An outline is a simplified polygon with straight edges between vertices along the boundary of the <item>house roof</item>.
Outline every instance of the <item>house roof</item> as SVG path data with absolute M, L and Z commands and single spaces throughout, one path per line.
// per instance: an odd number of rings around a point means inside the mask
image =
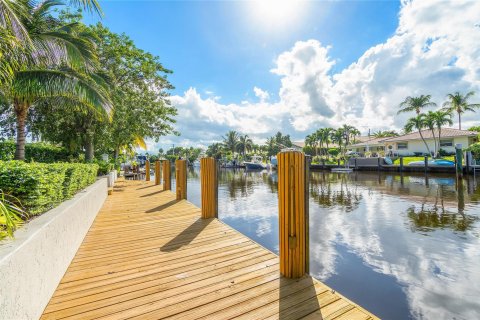
M 348 147 L 362 147 L 367 145 L 371 146 L 374 145 L 378 145 L 391 142 L 398 142 L 414 140 L 420 140 L 421 137 L 418 131 L 396 137 L 375 138 L 359 143 L 353 144 Z M 474 131 L 462 130 L 451 128 L 442 128 L 441 133 L 441 138 L 466 137 L 475 137 L 479 135 L 479 133 Z M 431 129 L 426 129 L 421 131 L 424 139 L 431 139 L 433 138 Z M 438 131 L 436 128 L 434 131 L 436 137 L 438 137 Z
M 384 140 L 389 139 L 387 138 L 384 137 L 380 138 L 372 138 L 368 140 L 366 140 L 362 142 L 347 146 L 350 147 L 362 147 L 368 145 L 370 146 L 383 144 Z
M 441 138 L 465 137 L 475 137 L 480 134 L 474 131 L 462 130 L 451 128 L 442 128 L 441 133 Z M 414 132 L 408 134 L 396 137 L 389 138 L 385 138 L 382 142 L 393 142 L 402 141 L 415 140 L 422 139 L 418 131 Z M 433 139 L 432 131 L 428 129 L 421 131 L 424 139 Z M 436 128 L 434 131 L 436 137 L 438 137 L 438 131 Z

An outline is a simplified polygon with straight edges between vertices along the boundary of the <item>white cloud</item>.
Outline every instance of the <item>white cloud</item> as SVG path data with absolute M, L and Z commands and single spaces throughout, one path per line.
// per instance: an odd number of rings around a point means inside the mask
M 178 129 L 183 135 L 179 138 L 205 144 L 220 140 L 221 135 L 230 130 L 237 130 L 259 139 L 269 136 L 280 130 L 291 135 L 296 139 L 302 139 L 308 132 L 325 125 L 336 126 L 347 123 L 357 126 L 362 131 L 402 127 L 408 115 L 396 116 L 398 104 L 408 95 L 431 94 L 434 101 L 441 105 L 446 94 L 455 91 L 465 92 L 471 90 L 476 90 L 480 101 L 480 34 L 479 22 L 480 2 L 448 1 L 403 1 L 399 17 L 399 25 L 395 33 L 384 42 L 369 49 L 355 62 L 337 74 L 331 74 L 335 59 L 329 56 L 329 48 L 316 40 L 300 41 L 295 43 L 291 49 L 278 55 L 271 72 L 279 76 L 281 83 L 276 102 L 271 102 L 272 95 L 256 86 L 253 91 L 260 101 L 225 104 L 212 96 L 202 97 L 193 87 L 180 96 L 172 96 L 172 102 L 179 108 Z M 470 113 L 464 116 L 465 128 L 478 120 L 478 114 Z
M 261 89 L 255 86 L 253 90 L 254 90 L 255 96 L 259 98 L 261 102 L 264 102 L 270 99 L 268 98 L 270 97 L 268 92 Z

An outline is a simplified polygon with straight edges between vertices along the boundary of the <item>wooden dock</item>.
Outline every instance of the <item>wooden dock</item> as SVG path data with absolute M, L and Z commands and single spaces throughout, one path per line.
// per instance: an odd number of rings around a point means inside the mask
M 278 256 L 216 219 L 201 219 L 201 210 L 185 200 L 178 201 L 172 191 L 163 191 L 162 186 L 143 181 L 119 181 L 103 206 L 47 307 L 41 319 L 163 319 L 232 319 L 378 319 L 373 315 L 309 276 L 294 280 L 280 276 Z

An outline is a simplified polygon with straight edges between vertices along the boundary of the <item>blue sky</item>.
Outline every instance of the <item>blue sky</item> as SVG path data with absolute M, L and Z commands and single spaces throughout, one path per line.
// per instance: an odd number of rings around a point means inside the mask
M 149 150 L 174 144 L 205 146 L 220 139 L 230 129 L 248 135 L 259 143 L 279 130 L 297 140 L 303 140 L 306 135 L 323 126 L 338 127 L 345 123 L 356 126 L 362 132 L 390 129 L 401 130 L 409 115 L 396 116 L 399 103 L 410 95 L 431 94 L 434 101 L 441 106 L 447 93 L 458 91 L 480 91 L 480 17 L 480 1 L 451 1 L 421 0 L 389 1 L 322 1 L 300 2 L 292 0 L 260 0 L 248 1 L 100 1 L 105 14 L 102 22 L 115 32 L 123 32 L 130 36 L 139 47 L 159 56 L 164 66 L 175 71 L 169 78 L 176 89 L 172 91 L 172 102 L 179 111 L 176 127 L 181 133 L 180 137 L 166 136 L 158 143 L 148 140 Z M 465 115 L 465 126 L 478 124 L 478 114 Z M 86 22 L 96 22 L 96 18 L 86 17 Z
M 332 71 L 341 70 L 360 57 L 366 49 L 383 41 L 393 34 L 398 24 L 397 16 L 400 5 L 398 1 L 321 1 L 299 4 L 309 8 L 301 15 L 301 22 L 278 30 L 262 29 L 262 24 L 248 14 L 250 7 L 255 5 L 248 1 L 100 1 L 106 16 L 101 21 L 115 32 L 124 32 L 132 38 L 138 46 L 159 56 L 166 67 L 174 71 L 171 80 L 175 87 L 174 94 L 181 94 L 192 86 L 203 92 L 211 92 L 220 96 L 222 102 L 230 103 L 248 99 L 254 86 L 259 86 L 270 92 L 278 90 L 280 85 L 278 77 L 269 72 L 277 55 L 288 49 L 298 40 L 317 39 L 323 44 L 332 46 L 331 55 L 338 62 Z M 94 22 L 99 20 L 90 18 L 87 22 Z

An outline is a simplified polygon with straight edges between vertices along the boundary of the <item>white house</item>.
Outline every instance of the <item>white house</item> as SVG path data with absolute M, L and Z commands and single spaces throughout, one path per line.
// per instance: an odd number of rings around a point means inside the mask
M 374 138 L 363 142 L 351 145 L 346 149 L 363 154 L 366 152 L 370 152 L 374 153 L 383 152 L 387 154 L 391 153 L 405 156 L 419 154 L 426 154 L 428 151 L 418 131 L 396 137 L 378 138 Z M 465 148 L 478 141 L 479 132 L 447 128 L 443 128 L 441 131 L 440 148 L 449 153 L 455 153 L 455 144 L 462 144 L 462 147 Z M 432 153 L 435 149 L 435 145 L 432 130 L 421 130 L 422 135 L 426 142 Z M 435 137 L 438 139 L 438 131 L 434 130 Z

